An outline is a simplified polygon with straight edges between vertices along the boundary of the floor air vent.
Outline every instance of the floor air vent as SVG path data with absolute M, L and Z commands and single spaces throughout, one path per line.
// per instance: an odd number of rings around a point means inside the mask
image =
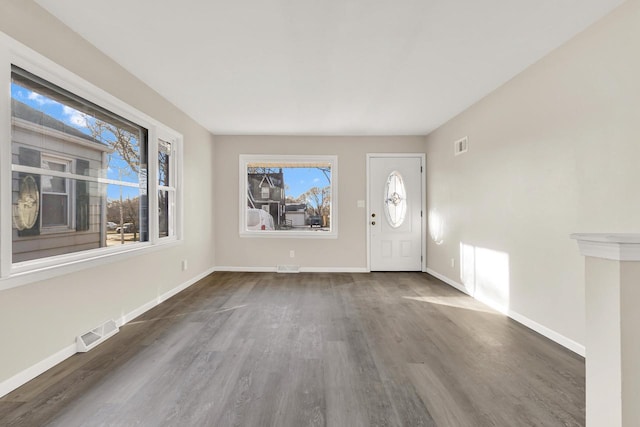
M 276 273 L 299 273 L 299 271 L 300 267 L 296 265 L 277 265 Z
M 77 352 L 87 352 L 93 348 L 118 332 L 119 330 L 114 320 L 109 320 L 96 328 L 82 335 L 78 336 L 76 340 L 77 346 Z

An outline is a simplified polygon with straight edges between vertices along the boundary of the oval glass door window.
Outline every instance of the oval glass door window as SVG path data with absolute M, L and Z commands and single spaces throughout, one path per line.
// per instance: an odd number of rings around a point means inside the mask
M 394 228 L 401 226 L 405 219 L 407 210 L 406 190 L 402 176 L 397 170 L 390 173 L 390 174 L 386 182 L 385 195 L 384 199 L 385 203 L 385 213 L 390 226 Z

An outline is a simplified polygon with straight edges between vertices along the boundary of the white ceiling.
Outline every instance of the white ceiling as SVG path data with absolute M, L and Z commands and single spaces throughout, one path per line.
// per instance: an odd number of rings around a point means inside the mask
M 35 0 L 39 4 L 215 134 L 414 135 L 428 134 L 623 2 L 617 0 L 179 0 Z

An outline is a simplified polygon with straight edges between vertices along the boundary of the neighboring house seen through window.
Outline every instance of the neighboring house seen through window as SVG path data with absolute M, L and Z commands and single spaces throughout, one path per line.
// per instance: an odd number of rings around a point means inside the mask
M 309 155 L 305 156 L 287 155 L 240 155 L 240 235 L 244 237 L 288 237 L 337 238 L 337 156 Z
M 12 103 L 12 150 L 15 155 L 12 167 L 14 181 L 14 212 L 19 215 L 24 206 L 16 202 L 21 199 L 20 181 L 30 176 L 38 188 L 39 200 L 35 202 L 40 220 L 29 224 L 14 223 L 13 263 L 104 247 L 142 242 L 148 240 L 148 204 L 146 180 L 142 179 L 146 174 L 147 130 L 113 113 L 90 103 L 45 80 L 17 67 L 13 67 L 11 87 Z M 106 224 L 110 221 L 120 225 L 119 232 L 108 230 Z
M 0 182 L 11 194 L 11 206 L 2 205 L 4 210 L 11 209 L 11 229 L 2 229 L 3 236 L 11 236 L 11 253 L 2 252 L 1 278 L 11 277 L 13 272 L 28 272 L 33 269 L 58 265 L 57 259 L 76 262 L 85 258 L 99 258 L 105 253 L 142 245 L 171 241 L 179 237 L 179 189 L 181 136 L 154 122 L 142 118 L 143 125 L 75 94 L 16 65 L 11 65 L 11 141 L 10 156 L 3 156 L 2 168 L 11 168 L 11 182 Z M 157 179 L 148 179 L 151 173 L 157 174 Z M 120 110 L 129 111 L 129 106 L 120 106 Z M 156 140 L 150 140 L 150 128 Z M 150 212 L 157 212 L 157 217 L 151 218 Z

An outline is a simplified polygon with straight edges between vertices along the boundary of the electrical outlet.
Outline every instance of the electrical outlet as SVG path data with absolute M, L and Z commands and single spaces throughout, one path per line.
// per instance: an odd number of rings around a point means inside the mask
M 289 256 L 291 257 L 289 258 L 294 258 L 295 256 L 295 252 L 294 250 L 290 250 Z
M 186 271 L 188 267 L 188 264 L 186 259 L 184 260 L 182 260 L 181 267 L 182 267 L 182 271 Z

